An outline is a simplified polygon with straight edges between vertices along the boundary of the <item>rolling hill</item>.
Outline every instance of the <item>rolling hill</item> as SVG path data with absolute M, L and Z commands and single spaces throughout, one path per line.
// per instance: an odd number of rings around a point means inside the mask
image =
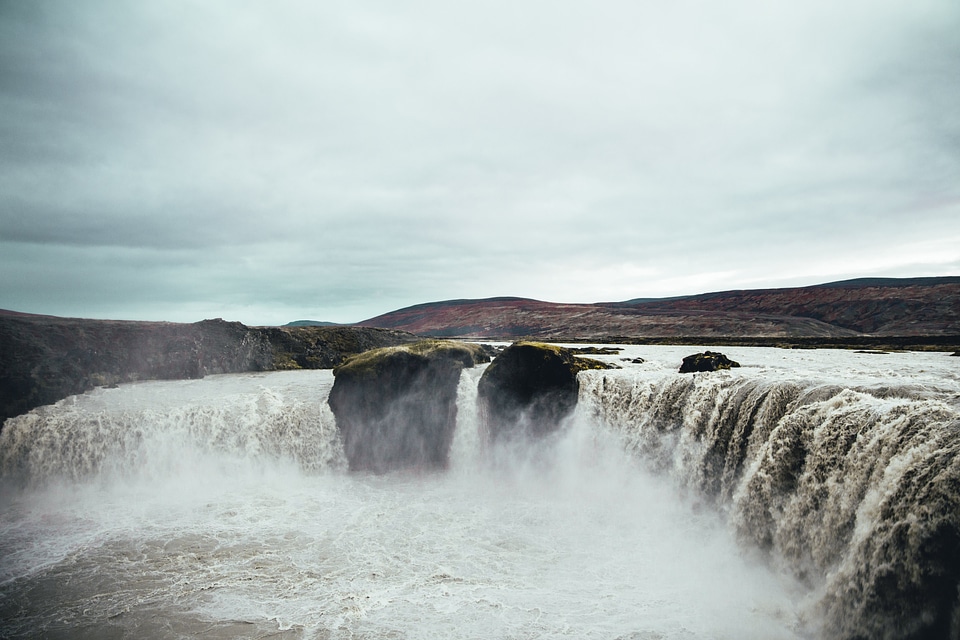
M 454 300 L 419 304 L 365 320 L 359 326 L 399 329 L 422 335 L 505 339 L 532 337 L 544 339 L 599 340 L 614 337 L 662 338 L 701 337 L 807 339 L 841 340 L 863 336 L 892 337 L 960 336 L 960 277 L 902 279 L 858 279 L 806 287 L 728 291 L 681 297 L 586 304 L 553 303 L 523 298 L 502 297 L 476 300 Z

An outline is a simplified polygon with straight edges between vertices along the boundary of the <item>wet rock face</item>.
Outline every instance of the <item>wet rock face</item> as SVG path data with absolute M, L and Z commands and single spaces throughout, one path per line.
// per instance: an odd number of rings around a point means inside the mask
M 22 314 L 0 310 L 0 426 L 5 419 L 99 386 L 110 386 L 139 380 L 200 378 L 206 375 L 295 368 L 328 368 L 340 363 L 345 357 L 374 348 L 413 342 L 418 338 L 404 332 L 362 327 L 341 327 L 251 328 L 240 323 L 213 319 L 191 324 L 78 319 Z
M 351 470 L 379 473 L 408 468 L 442 469 L 447 467 L 456 423 L 456 397 L 461 369 L 489 360 L 479 345 L 437 340 L 429 340 L 407 345 L 373 350 L 352 358 L 334 369 L 335 381 L 328 402 L 335 415 Z
M 271 364 L 271 344 L 255 331 L 239 323 L 213 319 L 191 324 L 72 319 L 40 316 L 5 316 L 0 313 L 0 420 L 93 388 L 140 380 L 201 378 L 205 375 L 269 369 Z
M 684 357 L 678 373 L 707 372 L 740 367 L 740 364 L 727 358 L 724 354 L 709 351 Z
M 488 437 L 492 440 L 521 437 L 540 437 L 558 430 L 562 421 L 576 406 L 579 390 L 577 374 L 581 370 L 609 368 L 606 364 L 593 360 L 575 357 L 570 350 L 544 343 L 518 342 L 507 348 L 496 357 L 481 377 L 478 388 L 478 397 Z

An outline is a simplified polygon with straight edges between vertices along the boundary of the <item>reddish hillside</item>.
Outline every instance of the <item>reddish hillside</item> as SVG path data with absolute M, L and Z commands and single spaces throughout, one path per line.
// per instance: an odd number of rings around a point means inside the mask
M 642 302 L 628 305 L 637 310 L 680 312 L 692 310 L 768 314 L 809 318 L 842 328 L 873 335 L 947 335 L 960 333 L 960 278 L 919 278 L 915 279 L 862 279 L 801 288 L 731 291 L 670 300 Z
M 592 304 L 560 304 L 520 298 L 499 298 L 435 302 L 405 308 L 358 323 L 362 326 L 401 329 L 422 335 L 474 337 L 602 338 L 612 336 L 671 337 L 683 336 L 722 337 L 843 337 L 860 335 L 903 336 L 960 335 L 960 278 L 931 278 L 907 280 L 862 280 L 799 288 L 724 292 L 679 298 Z

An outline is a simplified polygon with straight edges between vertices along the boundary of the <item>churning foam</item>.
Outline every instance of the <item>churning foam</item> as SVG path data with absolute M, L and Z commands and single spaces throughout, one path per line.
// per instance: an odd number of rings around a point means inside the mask
M 333 378 L 325 371 L 211 377 L 205 380 L 142 383 L 72 398 L 9 421 L 0 437 L 4 487 L 0 517 L 0 616 L 4 636 L 105 637 L 126 633 L 140 637 L 260 637 L 266 633 L 302 638 L 555 638 L 794 638 L 799 626 L 794 584 L 745 559 L 715 511 L 693 511 L 666 483 L 646 473 L 580 415 L 564 437 L 550 444 L 550 454 L 488 464 L 477 434 L 476 369 L 461 378 L 458 428 L 448 473 L 363 475 L 345 474 L 339 443 L 324 401 Z
M 475 404 L 480 368 L 463 372 L 459 388 L 458 424 L 448 473 L 348 474 L 326 396 L 333 381 L 329 370 L 212 377 L 203 380 L 141 383 L 71 398 L 8 421 L 0 436 L 0 635 L 14 637 L 179 637 L 400 638 L 808 638 L 831 613 L 818 604 L 859 561 L 876 529 L 873 524 L 904 472 L 937 452 L 920 442 L 955 414 L 957 380 L 931 356 L 914 358 L 841 354 L 794 353 L 775 350 L 727 350 L 732 358 L 759 365 L 719 376 L 676 376 L 674 366 L 691 349 L 631 348 L 648 362 L 618 371 L 581 374 L 581 405 L 564 434 L 531 451 L 485 451 Z M 851 474 L 845 492 L 823 490 L 788 464 L 791 451 L 821 451 L 824 470 L 848 441 L 839 435 L 865 421 L 873 426 L 852 446 L 878 460 L 865 475 Z M 896 430 L 918 444 L 879 455 L 886 435 Z M 813 527 L 815 501 L 828 505 L 825 528 Z M 794 500 L 786 485 L 811 489 Z
M 588 372 L 581 376 L 582 397 L 598 420 L 618 434 L 623 444 L 656 472 L 669 476 L 690 495 L 701 497 L 725 514 L 741 539 L 808 585 L 818 601 L 810 610 L 823 621 L 822 633 L 827 637 L 852 638 L 955 637 L 960 634 L 960 520 L 960 378 L 954 361 L 942 354 L 862 354 L 828 351 L 807 353 L 793 361 L 775 350 L 744 349 L 735 359 L 758 364 L 741 370 L 689 376 L 664 375 L 657 364 L 628 373 Z

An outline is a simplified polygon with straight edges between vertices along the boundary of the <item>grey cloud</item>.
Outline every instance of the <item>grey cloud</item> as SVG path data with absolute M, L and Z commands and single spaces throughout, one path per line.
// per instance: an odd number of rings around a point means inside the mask
M 8 249 L 0 265 L 29 281 L 4 280 L 0 305 L 57 314 L 58 299 L 129 315 L 180 303 L 183 315 L 229 310 L 274 318 L 281 313 L 342 320 L 374 315 L 396 306 L 449 297 L 513 294 L 576 301 L 697 292 L 694 287 L 729 288 L 753 281 L 768 285 L 860 275 L 906 275 L 955 270 L 960 257 L 922 243 L 960 241 L 960 118 L 957 114 L 960 8 L 949 0 L 796 3 L 740 0 L 722 5 L 695 0 L 672 3 L 497 2 L 478 4 L 417 0 L 406 3 L 348 2 L 208 3 L 0 3 L 0 238 Z M 718 242 L 737 248 L 719 264 L 704 258 Z M 877 253 L 900 258 L 880 265 Z

